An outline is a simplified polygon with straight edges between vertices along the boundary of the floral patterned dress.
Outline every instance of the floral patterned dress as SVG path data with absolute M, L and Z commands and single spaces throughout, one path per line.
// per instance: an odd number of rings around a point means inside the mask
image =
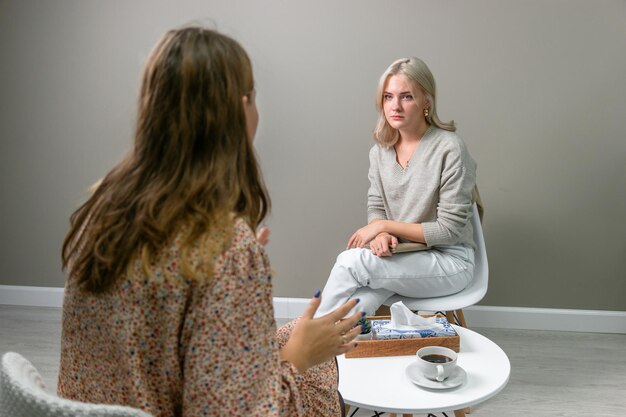
M 205 282 L 182 278 L 180 271 L 180 237 L 160 253 L 149 274 L 145 274 L 138 260 L 133 263 L 127 275 L 105 293 L 96 295 L 81 290 L 71 278 L 66 285 L 63 312 L 63 329 L 58 389 L 61 396 L 86 402 L 128 405 L 142 409 L 157 417 L 244 416 L 336 416 L 342 414 L 337 392 L 337 372 L 334 362 L 328 362 L 301 374 L 290 363 L 279 360 L 279 345 L 288 339 L 293 323 L 281 329 L 277 339 L 272 300 L 271 271 L 266 253 L 244 221 L 237 219 L 231 247 L 219 257 L 213 266 L 213 277 Z M 200 248 L 194 247 L 190 253 L 193 265 L 202 265 Z

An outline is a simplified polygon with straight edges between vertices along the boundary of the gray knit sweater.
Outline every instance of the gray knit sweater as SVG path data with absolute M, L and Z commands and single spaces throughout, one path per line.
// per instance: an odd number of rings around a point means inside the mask
M 427 246 L 465 244 L 474 248 L 472 225 L 470 221 L 472 214 L 472 193 L 476 180 L 476 164 L 470 155 L 465 144 L 459 136 L 454 133 L 431 126 L 424 135 L 405 169 L 397 163 L 394 147 L 384 148 L 377 144 L 372 147 L 369 155 L 370 159 L 368 201 L 368 222 L 377 219 L 383 219 L 422 224 Z

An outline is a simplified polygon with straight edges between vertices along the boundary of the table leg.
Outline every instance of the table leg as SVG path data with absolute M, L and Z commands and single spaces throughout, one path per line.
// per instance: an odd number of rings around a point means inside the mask
M 465 413 L 464 410 L 454 410 L 454 416 L 457 417 L 465 417 Z

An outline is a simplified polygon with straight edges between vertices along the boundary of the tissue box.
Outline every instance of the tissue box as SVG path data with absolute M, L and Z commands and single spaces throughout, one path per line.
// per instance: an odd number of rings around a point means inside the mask
M 444 316 L 437 315 L 436 321 L 444 325 L 444 329 L 440 332 L 435 332 L 431 330 L 413 331 L 401 331 L 386 329 L 380 327 L 389 322 L 391 316 L 373 316 L 368 318 L 372 323 L 372 336 L 377 339 L 365 340 L 358 340 L 358 347 L 345 354 L 346 358 L 376 357 L 414 355 L 419 348 L 426 346 L 441 346 L 446 347 L 458 352 L 460 347 L 460 339 L 453 327 L 449 324 Z
M 443 326 L 443 329 L 431 330 L 398 330 L 385 328 L 391 321 L 388 319 L 375 319 L 371 320 L 372 336 L 372 340 L 404 339 L 435 337 L 444 337 L 455 336 L 456 333 L 445 317 L 439 315 L 435 318 L 435 322 Z

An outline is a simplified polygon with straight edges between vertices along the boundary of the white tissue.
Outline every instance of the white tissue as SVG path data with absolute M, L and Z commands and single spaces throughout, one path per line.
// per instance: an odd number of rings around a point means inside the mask
M 444 326 L 441 324 L 436 322 L 435 316 L 429 317 L 424 317 L 414 314 L 409 308 L 404 305 L 402 301 L 399 301 L 390 306 L 391 315 L 391 319 L 389 324 L 382 326 L 383 328 L 398 330 L 443 330 Z

